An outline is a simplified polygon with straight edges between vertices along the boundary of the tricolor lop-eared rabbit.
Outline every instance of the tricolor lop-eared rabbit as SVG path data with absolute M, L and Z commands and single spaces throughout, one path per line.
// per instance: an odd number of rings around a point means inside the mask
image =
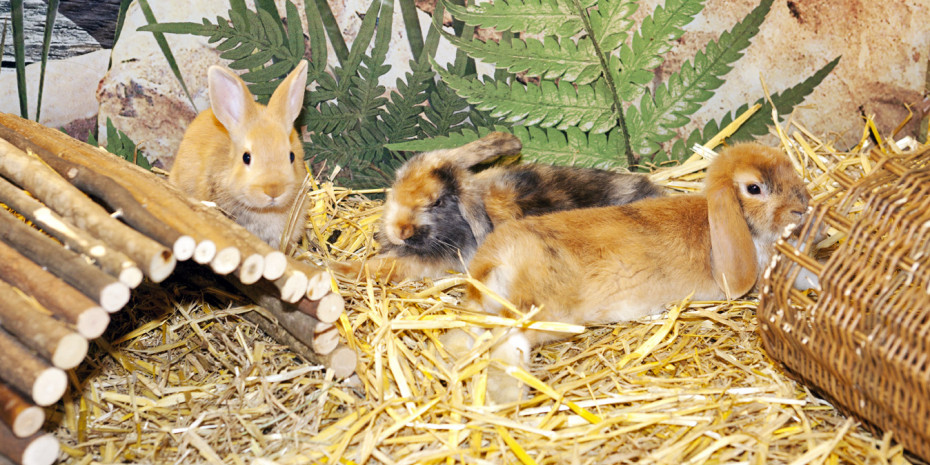
M 428 277 L 439 277 L 449 270 L 463 272 L 475 251 L 489 233 L 503 223 L 519 218 L 578 208 L 624 204 L 640 199 L 664 195 L 664 191 L 643 175 L 592 169 L 530 163 L 491 167 L 477 172 L 471 171 L 475 166 L 503 156 L 519 154 L 523 147 L 518 138 L 508 133 L 495 132 L 458 148 L 421 153 L 408 160 L 396 173 L 395 181 L 386 198 L 381 225 L 375 236 L 382 250 L 366 263 L 374 274 L 389 275 L 395 281 Z M 355 276 L 366 262 L 348 261 L 330 264 L 334 270 Z
M 303 144 L 293 124 L 302 108 L 307 76 L 307 61 L 301 60 L 295 69 L 283 80 L 271 97 L 267 106 L 257 103 L 244 82 L 230 70 L 213 65 L 207 70 L 211 108 L 200 113 L 186 130 L 170 173 L 170 181 L 186 193 L 199 200 L 212 201 L 240 224 L 273 247 L 278 247 L 290 212 L 307 172 L 303 155 Z M 297 240 L 302 228 L 296 228 L 289 240 Z
M 524 312 L 535 306 L 542 309 L 532 319 L 587 325 L 629 320 L 664 311 L 668 303 L 691 297 L 697 300 L 715 300 L 740 297 L 754 287 L 768 263 L 776 240 L 789 228 L 800 223 L 807 210 L 810 196 L 787 156 L 775 149 L 750 142 L 726 148 L 713 160 L 707 171 L 704 193 L 653 198 L 622 206 L 566 211 L 508 222 L 495 229 L 478 249 L 468 269 L 471 275 Z M 532 347 L 568 336 L 560 333 L 510 329 L 492 350 L 491 357 L 508 364 L 526 367 Z M 490 399 L 501 404 L 522 398 L 523 384 L 492 365 L 488 382 Z M 467 294 L 468 303 L 487 313 L 514 316 L 498 302 L 470 285 Z M 467 350 L 473 342 L 464 330 L 453 330 L 444 334 L 444 342 L 453 352 Z

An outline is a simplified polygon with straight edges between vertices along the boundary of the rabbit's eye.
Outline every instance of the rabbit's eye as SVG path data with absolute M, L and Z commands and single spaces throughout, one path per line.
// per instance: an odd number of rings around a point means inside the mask
M 251 161 L 251 155 L 249 152 L 245 152 L 242 157 L 242 160 L 245 165 L 250 165 Z
M 290 152 L 289 157 L 291 163 L 294 163 L 295 159 L 295 155 L 294 152 Z
M 443 206 L 446 200 L 446 196 L 440 196 L 433 204 L 433 208 L 438 208 Z
M 748 184 L 746 188 L 747 192 L 751 195 L 759 195 L 763 192 L 762 191 L 761 187 L 757 184 Z

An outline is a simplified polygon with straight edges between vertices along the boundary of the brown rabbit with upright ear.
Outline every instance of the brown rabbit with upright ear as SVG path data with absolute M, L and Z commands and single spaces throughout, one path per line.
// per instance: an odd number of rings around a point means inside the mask
M 724 150 L 708 168 L 704 193 L 649 199 L 628 205 L 561 212 L 506 223 L 489 235 L 477 252 L 469 268 L 471 275 L 524 311 L 534 306 L 542 309 L 533 319 L 589 325 L 628 320 L 663 311 L 668 303 L 692 296 L 695 300 L 715 300 L 740 297 L 752 289 L 769 260 L 774 242 L 789 228 L 799 224 L 808 207 L 810 197 L 789 159 L 781 151 L 756 144 L 740 144 Z M 510 364 L 526 366 L 531 348 L 542 343 L 563 338 L 565 334 L 527 330 L 510 330 L 492 351 L 492 356 Z M 499 403 L 517 400 L 524 393 L 520 383 L 499 370 L 492 370 L 488 384 L 490 397 Z M 486 312 L 498 314 L 509 313 L 495 300 L 470 287 L 467 298 Z M 450 332 L 445 340 L 457 350 L 470 344 L 463 332 Z
M 396 280 L 440 276 L 449 270 L 463 271 L 485 236 L 500 224 L 518 218 L 577 208 L 623 204 L 644 198 L 664 195 L 664 191 L 642 175 L 594 169 L 546 165 L 532 163 L 493 167 L 474 173 L 470 169 L 481 163 L 503 156 L 519 154 L 523 147 L 518 138 L 508 133 L 495 132 L 459 148 L 422 153 L 408 160 L 396 173 L 396 179 L 386 199 L 381 227 L 376 236 L 381 248 L 379 255 L 366 263 L 375 274 L 389 275 Z M 345 274 L 356 275 L 365 263 L 356 261 L 330 264 L 332 268 Z
M 244 227 L 274 247 L 278 247 L 290 211 L 307 172 L 304 162 L 302 142 L 293 124 L 302 108 L 307 76 L 307 61 L 301 60 L 297 66 L 281 83 L 271 97 L 267 107 L 256 102 L 244 82 L 233 72 L 218 66 L 211 66 L 208 71 L 209 92 L 212 108 L 201 112 L 189 126 L 181 143 L 170 174 L 170 181 L 188 194 L 200 200 L 212 201 Z M 296 228 L 289 240 L 296 240 L 303 228 Z

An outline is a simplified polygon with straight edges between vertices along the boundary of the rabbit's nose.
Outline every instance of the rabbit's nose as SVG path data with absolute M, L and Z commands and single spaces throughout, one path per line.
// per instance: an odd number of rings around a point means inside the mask
M 398 236 L 401 240 L 405 240 L 411 237 L 414 233 L 414 225 L 407 223 L 406 224 L 398 225 Z
M 273 199 L 280 197 L 285 191 L 285 185 L 282 183 L 271 183 L 263 185 L 263 192 L 268 196 Z

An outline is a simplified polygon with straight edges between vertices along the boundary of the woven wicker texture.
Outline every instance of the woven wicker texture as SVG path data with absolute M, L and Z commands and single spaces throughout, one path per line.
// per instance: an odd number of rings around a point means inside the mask
M 831 400 L 838 407 L 862 419 L 873 428 L 893 433 L 893 438 L 924 459 L 930 461 L 930 149 L 906 156 L 889 156 L 875 149 L 870 156 L 876 164 L 869 174 L 854 181 L 857 175 L 839 171 L 830 174 L 842 188 L 843 194 L 817 204 L 801 231 L 797 247 L 781 241 L 762 290 L 759 311 L 761 332 L 766 349 L 793 374 Z M 816 233 L 829 229 L 838 230 L 843 238 L 822 265 L 811 257 Z M 819 276 L 821 291 L 806 294 L 793 289 L 792 285 L 803 268 Z

